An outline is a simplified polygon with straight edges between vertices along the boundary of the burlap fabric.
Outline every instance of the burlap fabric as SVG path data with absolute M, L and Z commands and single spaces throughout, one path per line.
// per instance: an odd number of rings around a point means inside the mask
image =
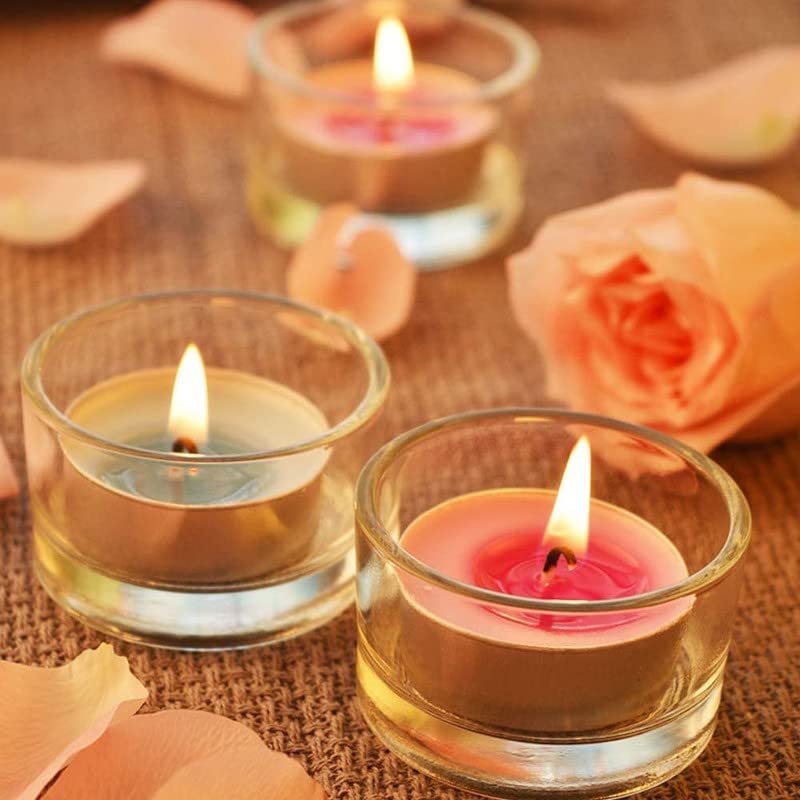
M 141 157 L 150 169 L 146 189 L 76 244 L 45 251 L 0 248 L 0 425 L 20 474 L 24 465 L 18 394 L 18 365 L 29 342 L 48 324 L 81 306 L 132 292 L 198 285 L 281 291 L 286 257 L 256 235 L 243 208 L 240 152 L 241 110 L 204 98 L 157 78 L 107 67 L 97 57 L 97 35 L 119 6 L 28 3 L 0 9 L 0 155 L 65 158 Z M 632 0 L 626 16 L 588 21 L 535 12 L 535 1 L 510 11 L 539 37 L 545 57 L 536 100 L 528 232 L 548 214 L 629 189 L 671 183 L 683 165 L 637 135 L 602 98 L 601 85 L 610 77 L 666 78 L 688 74 L 757 46 L 799 40 L 800 8 L 796 0 Z M 800 796 L 800 602 L 800 439 L 747 449 L 722 449 L 717 457 L 741 484 L 753 507 L 755 527 L 717 733 L 705 754 L 685 773 L 645 795 L 650 800 L 777 800 Z M 354 624 L 351 612 L 296 642 L 251 652 L 200 656 L 176 654 L 117 644 L 150 690 L 149 709 L 186 707 L 211 710 L 246 722 L 272 746 L 302 760 L 332 798 L 417 800 L 463 796 L 410 770 L 378 745 L 361 720 L 354 702 Z M 536 353 L 510 320 L 502 260 L 499 255 L 474 266 L 423 278 L 412 321 L 386 348 L 395 376 L 386 421 L 392 433 L 436 416 L 473 407 L 542 402 L 542 369 Z M 101 640 L 54 606 L 30 574 L 30 510 L 25 498 L 0 505 L 0 657 L 48 666 L 66 661 Z M 800 205 L 800 148 L 781 164 L 744 175 Z

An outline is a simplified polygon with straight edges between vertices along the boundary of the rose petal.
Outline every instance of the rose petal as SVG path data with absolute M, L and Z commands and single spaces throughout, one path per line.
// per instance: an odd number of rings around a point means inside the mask
M 760 410 L 750 408 L 747 422 L 736 430 L 735 434 L 731 437 L 734 441 L 746 443 L 764 441 L 784 436 L 800 429 L 800 374 L 794 379 L 788 380 L 767 396 L 760 405 Z
M 4 442 L 0 438 L 0 500 L 10 498 L 16 496 L 19 492 L 19 486 L 18 481 L 6 448 Z
M 596 396 L 596 387 L 587 385 L 585 367 L 576 357 L 577 331 L 561 324 L 565 304 L 568 308 L 578 301 L 573 288 L 582 284 L 582 276 L 599 277 L 637 254 L 638 243 L 632 231 L 641 226 L 654 223 L 674 211 L 674 196 L 670 190 L 654 190 L 629 193 L 595 205 L 559 214 L 548 220 L 537 233 L 528 247 L 508 260 L 510 300 L 515 318 L 524 331 L 539 345 L 546 363 L 551 367 L 547 371 L 547 392 L 551 397 L 564 400 L 574 407 L 582 407 L 582 402 Z M 563 340 L 556 345 L 549 333 L 557 328 L 573 338 L 573 344 Z M 573 257 L 579 274 L 574 274 L 567 264 L 567 257 Z
M 250 10 L 226 0 L 158 0 L 137 13 L 112 24 L 102 39 L 101 52 L 107 60 L 149 68 L 201 90 L 223 98 L 239 99 L 245 95 L 248 83 L 248 71 L 245 52 L 246 35 L 256 15 Z
M 800 428 L 800 374 L 765 393 L 757 396 L 746 402 L 727 408 L 721 413 L 712 418 L 694 426 L 679 431 L 667 431 L 701 452 L 707 452 L 728 439 L 743 442 L 756 442 L 781 436 Z
M 72 757 L 97 740 L 110 726 L 115 727 L 121 720 L 134 714 L 146 698 L 148 692 L 131 673 L 126 659 L 115 655 L 110 645 L 102 644 L 97 649 L 85 651 L 69 664 L 55 668 L 40 668 L 0 661 L 0 742 L 0 797 L 18 800 L 34 800 L 45 786 Z
M 278 800 L 324 800 L 322 788 L 307 775 L 299 764 L 286 756 L 269 749 L 251 729 L 226 718 L 206 712 L 181 710 L 137 716 L 115 726 L 93 746 L 79 755 L 46 794 L 46 800 L 72 800 L 90 797 L 94 800 L 178 800 L 182 798 L 199 800 L 223 797 L 227 800 L 258 800 L 269 797 Z
M 767 47 L 694 77 L 673 83 L 616 83 L 608 88 L 609 97 L 647 134 L 664 146 L 698 161 L 729 166 L 753 165 L 776 159 L 794 144 L 800 131 L 800 47 Z
M 390 232 L 366 218 L 358 216 L 356 209 L 346 204 L 330 206 L 322 215 L 308 239 L 298 248 L 287 271 L 287 294 L 293 299 L 328 309 L 351 319 L 377 340 L 386 339 L 400 329 L 408 319 L 412 309 L 417 276 L 415 268 L 403 255 Z
M 153 800 L 216 800 L 222 798 L 232 800 L 324 800 L 323 789 L 304 773 L 298 764 L 287 757 L 261 746 L 259 752 L 249 748 L 232 748 L 225 752 L 194 763 L 177 771 L 153 796 Z
M 800 216 L 778 197 L 760 188 L 743 183 L 715 180 L 701 175 L 689 173 L 682 176 L 676 184 L 676 215 L 698 255 L 707 265 L 730 311 L 742 322 L 752 315 L 754 301 L 789 273 L 800 268 Z
M 68 164 L 20 159 L 0 159 L 0 238 L 17 245 L 36 246 L 47 246 L 75 239 L 86 231 L 103 215 L 137 191 L 143 183 L 145 173 L 143 165 L 137 161 L 115 161 Z

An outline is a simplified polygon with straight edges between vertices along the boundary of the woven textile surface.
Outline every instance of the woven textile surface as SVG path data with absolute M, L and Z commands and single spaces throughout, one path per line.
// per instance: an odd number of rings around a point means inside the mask
M 0 247 L 0 428 L 21 476 L 24 466 L 18 387 L 19 366 L 26 347 L 45 326 L 82 306 L 140 291 L 195 286 L 282 292 L 286 256 L 256 234 L 243 205 L 241 153 L 242 112 L 155 77 L 102 64 L 97 54 L 97 38 L 108 21 L 125 9 L 110 3 L 46 5 L 40 2 L 0 10 L 0 155 L 69 159 L 131 157 L 145 160 L 149 174 L 145 189 L 74 244 L 42 251 Z M 620 16 L 589 20 L 539 10 L 534 2 L 507 11 L 538 36 L 545 57 L 536 95 L 529 210 L 516 246 L 549 214 L 635 188 L 670 184 L 684 166 L 635 133 L 602 97 L 602 84 L 611 77 L 664 79 L 687 75 L 755 47 L 800 40 L 800 4 L 795 0 L 637 0 Z M 715 456 L 742 486 L 752 506 L 755 525 L 717 732 L 704 755 L 683 774 L 642 796 L 650 800 L 780 800 L 800 795 L 800 437 L 751 448 L 722 448 Z M 360 718 L 354 699 L 354 623 L 350 610 L 331 623 L 295 642 L 238 654 L 184 655 L 116 643 L 150 691 L 148 709 L 201 708 L 239 719 L 259 732 L 269 745 L 300 759 L 334 800 L 466 798 L 408 769 L 377 743 Z M 436 416 L 471 408 L 544 403 L 541 361 L 510 319 L 502 254 L 471 266 L 423 278 L 411 323 L 385 346 L 395 377 L 385 419 L 387 436 Z M 26 495 L 0 506 L 0 657 L 32 664 L 59 665 L 103 639 L 56 608 L 34 580 L 30 567 L 30 516 Z M 739 175 L 800 205 L 800 150 L 776 166 Z

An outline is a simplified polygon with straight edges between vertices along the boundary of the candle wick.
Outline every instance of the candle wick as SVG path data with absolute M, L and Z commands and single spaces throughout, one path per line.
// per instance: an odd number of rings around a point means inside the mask
M 542 571 L 545 576 L 555 569 L 561 557 L 565 560 L 570 571 L 575 568 L 577 564 L 577 559 L 573 551 L 569 548 L 565 546 L 558 546 L 551 549 L 548 553 Z
M 190 454 L 197 454 L 198 450 L 197 446 L 193 440 L 187 437 L 179 437 L 173 442 L 171 450 L 175 453 Z

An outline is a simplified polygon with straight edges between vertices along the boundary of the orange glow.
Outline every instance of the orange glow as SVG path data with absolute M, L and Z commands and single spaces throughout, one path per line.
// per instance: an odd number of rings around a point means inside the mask
M 591 448 L 587 438 L 583 435 L 573 447 L 566 465 L 553 509 L 545 531 L 543 543 L 546 547 L 566 546 L 570 548 L 575 555 L 579 557 L 585 553 L 588 547 L 590 495 L 591 489 Z
M 180 362 L 176 375 L 171 400 L 168 427 L 169 434 L 176 438 L 184 437 L 189 439 L 199 447 L 205 444 L 208 438 L 208 399 L 205 369 L 201 355 L 196 345 L 192 342 L 187 347 Z
M 404 27 L 397 17 L 385 17 L 378 25 L 375 40 L 373 64 L 373 85 L 379 93 L 387 94 L 407 91 L 414 84 L 414 64 L 410 44 Z

